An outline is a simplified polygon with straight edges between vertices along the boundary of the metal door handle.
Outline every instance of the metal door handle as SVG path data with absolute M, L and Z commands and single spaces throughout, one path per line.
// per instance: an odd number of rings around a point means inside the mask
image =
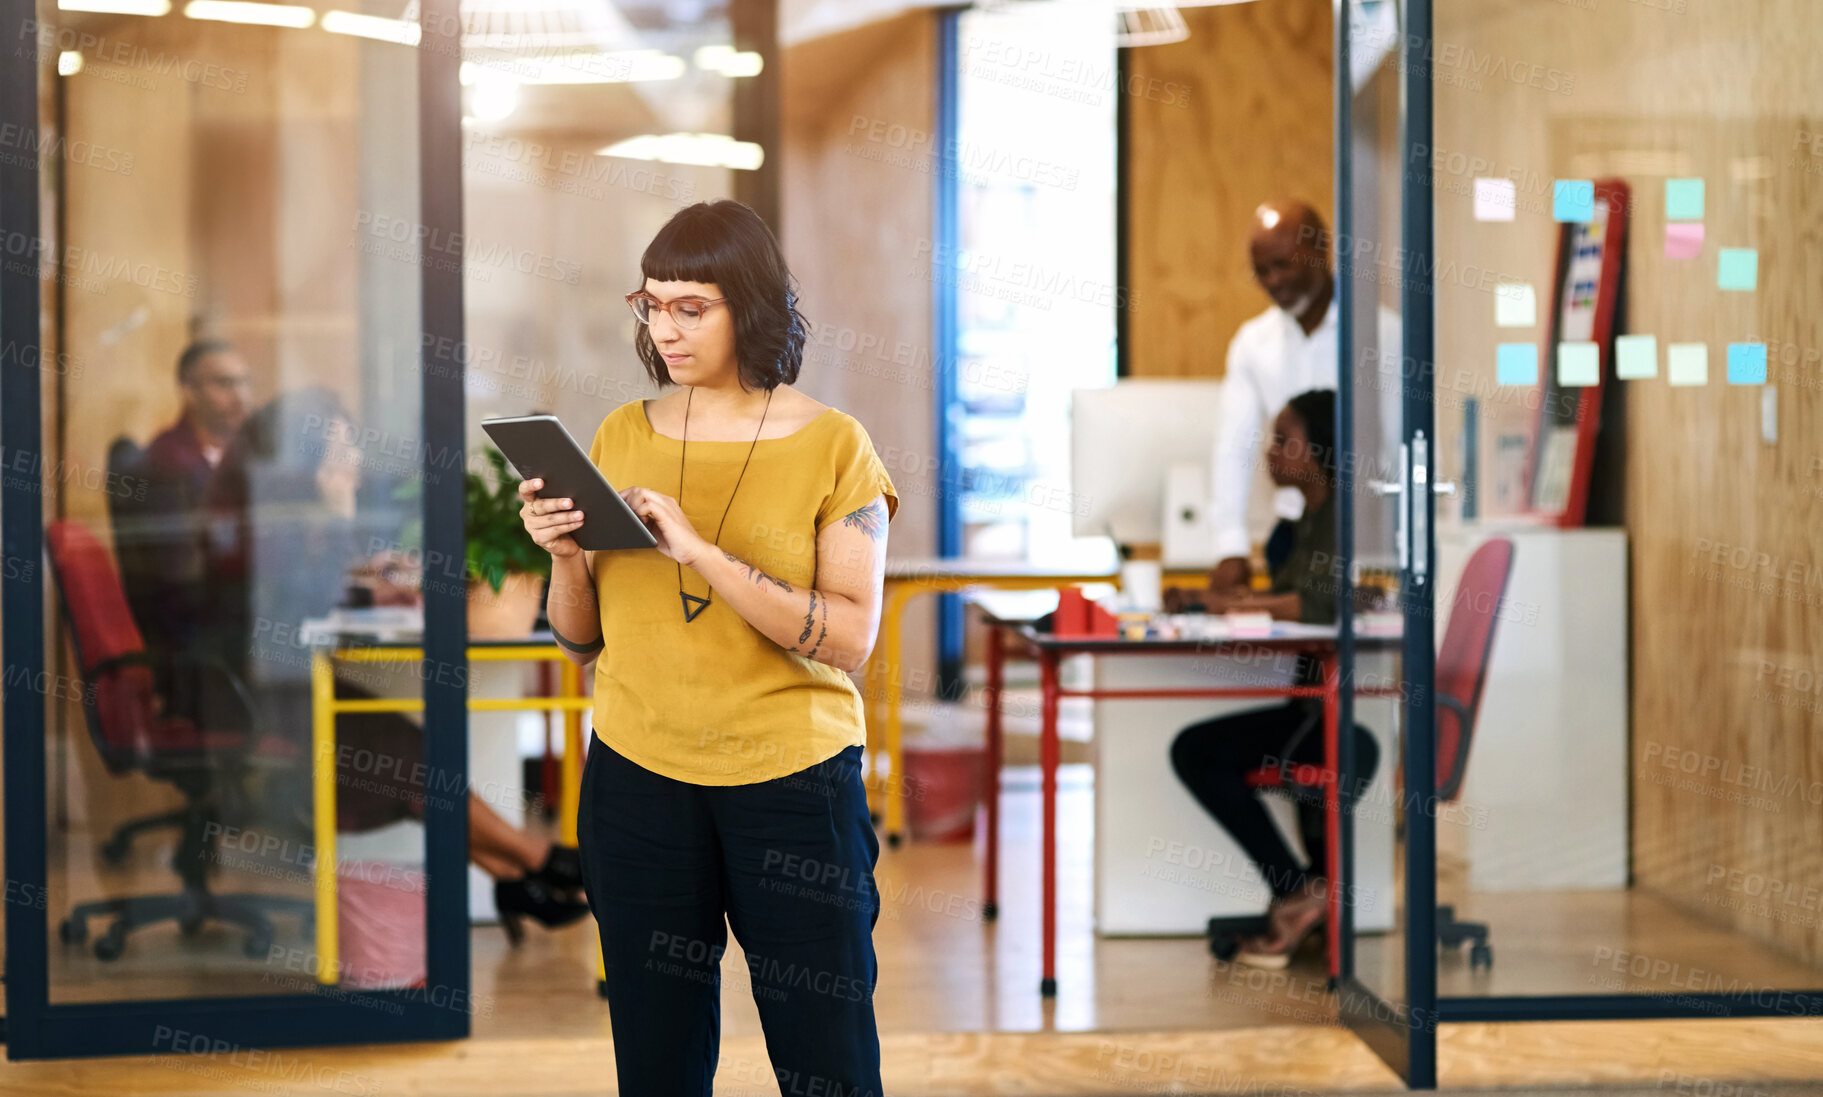
M 1416 431 L 1411 441 L 1409 474 L 1413 489 L 1409 507 L 1410 519 L 1410 569 L 1414 587 L 1426 584 L 1429 568 L 1429 520 L 1431 505 L 1430 488 L 1443 486 L 1430 484 L 1428 442 L 1424 431 Z M 1452 482 L 1450 490 L 1455 490 Z

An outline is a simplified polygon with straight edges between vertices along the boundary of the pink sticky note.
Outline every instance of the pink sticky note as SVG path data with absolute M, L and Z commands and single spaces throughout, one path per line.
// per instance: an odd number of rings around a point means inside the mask
M 1704 225 L 1700 222 L 1692 223 L 1667 223 L 1665 227 L 1665 237 L 1664 254 L 1666 259 L 1693 259 L 1700 253 L 1704 238 Z

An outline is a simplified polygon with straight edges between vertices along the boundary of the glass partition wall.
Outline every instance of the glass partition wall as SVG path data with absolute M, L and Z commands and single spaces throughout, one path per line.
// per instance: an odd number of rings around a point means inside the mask
M 1435 1021 L 1814 1014 L 1822 1002 L 1814 824 L 1819 794 L 1814 662 L 1823 623 L 1810 549 L 1818 505 L 1812 338 L 1802 305 L 1820 290 L 1798 243 L 1817 216 L 1808 139 L 1818 104 L 1799 73 L 1823 22 L 1810 10 L 1766 2 L 1748 13 L 1721 4 L 1499 5 L 1361 0 L 1348 5 L 1347 90 L 1338 89 L 1344 217 L 1336 242 L 1348 309 L 1356 520 L 1351 578 L 1373 590 L 1376 513 L 1397 514 L 1404 618 L 1433 621 L 1435 668 L 1405 668 L 1431 695 L 1428 717 L 1410 719 L 1398 744 L 1399 913 L 1394 933 L 1374 934 L 1356 905 L 1351 987 L 1404 1025 L 1391 1045 L 1355 1010 L 1357 1026 L 1415 1085 L 1435 1084 Z M 1405 390 L 1398 477 L 1375 476 L 1374 392 L 1391 384 Z M 1405 302 L 1400 354 L 1368 317 L 1392 284 Z M 1354 856 L 1361 858 L 1375 827 L 1371 802 L 1354 813 Z M 1357 650 L 1356 700 L 1369 679 Z M 1418 588 L 1421 555 L 1436 589 Z M 1374 482 L 1403 502 L 1385 509 Z M 1435 1014 L 1415 1008 L 1434 986 Z
M 35 899 L 7 917 L 8 1055 L 181 1053 L 193 1039 L 260 1046 L 456 1036 L 468 1032 L 466 910 L 459 893 L 466 789 L 461 596 L 404 558 L 461 559 L 461 375 L 446 347 L 460 343 L 460 196 L 456 189 L 456 53 L 443 4 L 425 5 L 423 42 L 416 19 L 278 5 L 86 5 L 70 11 L 47 1 L 5 6 L 8 39 L 22 44 L 0 97 L 13 149 L 0 198 L 9 250 L 0 303 L 8 360 L 4 375 L 7 862 L 9 880 Z M 345 657 L 393 627 L 423 637 L 423 659 L 357 663 Z
M 1497 962 L 1480 970 L 1446 949 L 1437 972 L 1445 1016 L 1812 1014 L 1821 998 L 1796 992 L 1823 985 L 1817 820 L 1823 792 L 1815 666 L 1823 643 L 1823 583 L 1813 561 L 1820 517 L 1814 304 L 1822 287 L 1805 243 L 1820 220 L 1811 136 L 1823 104 L 1810 63 L 1823 36 L 1823 14 L 1806 5 L 1682 0 L 1660 4 L 1496 5 L 1437 0 L 1430 66 L 1436 106 L 1427 160 L 1435 183 L 1436 415 L 1441 454 L 1482 481 L 1470 516 L 1461 497 L 1438 501 L 1438 556 L 1462 569 L 1490 538 L 1510 541 L 1512 557 L 1468 754 L 1462 797 L 1481 809 L 1473 826 L 1438 828 L 1437 901 L 1485 923 Z M 1470 603 L 1486 583 L 1460 569 L 1460 584 L 1451 611 Z
M 1823 290 L 1805 245 L 1819 219 L 1813 134 L 1823 105 L 1807 66 L 1823 30 L 1823 13 L 1785 3 L 1488 4 L 1459 0 L 1347 3 L 1350 89 L 1338 92 L 1344 200 L 1336 247 L 1354 330 L 1347 350 L 1356 468 L 1371 469 L 1384 451 L 1364 437 L 1377 386 L 1404 390 L 1403 432 L 1397 486 L 1403 616 L 1431 621 L 1434 670 L 1407 658 L 1406 681 L 1430 694 L 1428 717 L 1408 720 L 1398 747 L 1403 916 L 1391 935 L 1356 927 L 1352 986 L 1402 1019 L 1408 1081 L 1434 1085 L 1436 1021 L 1816 1015 L 1823 1006 L 1823 931 L 1815 822 L 1822 796 L 1816 652 L 1823 647 L 1823 578 L 1815 565 L 1823 446 L 1818 440 L 1817 337 L 1808 306 Z M 1373 583 L 1374 485 L 1356 483 L 1353 578 L 1359 590 Z M 1391 284 L 1403 288 L 1401 353 L 1372 346 L 1366 316 Z M 1374 827 L 1369 804 L 1354 819 L 1356 858 Z M 1435 590 L 1417 588 L 1420 553 Z M 1414 1008 L 1434 987 L 1435 1014 Z

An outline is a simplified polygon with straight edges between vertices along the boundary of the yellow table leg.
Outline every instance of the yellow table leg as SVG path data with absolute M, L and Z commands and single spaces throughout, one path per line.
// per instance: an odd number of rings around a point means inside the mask
M 884 654 L 879 658 L 870 658 L 864 669 L 864 696 L 865 742 L 864 753 L 868 763 L 865 787 L 870 814 L 879 819 L 884 811 L 881 799 L 883 785 L 881 781 L 884 718 L 882 714 L 884 682 Z M 896 585 L 890 580 L 885 583 L 886 598 L 889 598 Z M 880 634 L 884 634 L 886 622 L 883 617 Z M 880 650 L 876 637 L 876 651 Z
M 589 745 L 584 741 L 582 733 L 582 715 L 579 709 L 565 709 L 561 770 L 559 816 L 563 844 L 575 847 L 578 843 L 578 828 L 582 764 Z M 582 697 L 581 668 L 566 656 L 560 662 L 561 697 L 570 698 Z M 605 965 L 598 930 L 594 940 L 597 946 L 597 987 L 605 980 Z
M 563 713 L 564 740 L 561 757 L 559 818 L 562 844 L 574 847 L 578 839 L 578 815 L 582 753 L 586 748 L 581 736 L 582 712 L 571 707 Z M 561 695 L 567 699 L 582 696 L 580 667 L 566 656 L 560 663 Z
M 885 735 L 890 776 L 883 787 L 885 827 L 889 845 L 898 845 L 904 833 L 904 761 L 903 757 L 901 699 L 903 676 L 902 658 L 903 620 L 906 605 L 919 590 L 914 584 L 895 585 L 886 599 L 883 616 L 884 661 L 886 718 Z
M 339 939 L 337 888 L 335 754 L 335 703 L 333 663 L 326 651 L 313 651 L 311 665 L 313 738 L 312 769 L 315 852 L 315 929 L 319 983 L 330 985 L 338 983 Z

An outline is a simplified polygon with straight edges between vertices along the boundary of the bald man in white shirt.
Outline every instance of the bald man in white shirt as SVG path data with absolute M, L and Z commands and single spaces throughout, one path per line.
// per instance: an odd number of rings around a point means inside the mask
M 1292 397 L 1307 390 L 1337 388 L 1338 348 L 1335 284 L 1329 263 L 1328 235 L 1320 216 L 1305 202 L 1288 200 L 1264 204 L 1257 209 L 1249 249 L 1256 279 L 1272 301 L 1272 307 L 1243 324 L 1229 345 L 1212 473 L 1212 508 L 1217 562 L 1210 575 L 1210 592 L 1245 588 L 1251 580 L 1251 540 L 1246 525 L 1249 493 L 1272 420 Z M 1282 523 L 1294 520 L 1302 513 L 1302 497 L 1294 487 L 1277 491 L 1273 508 Z M 1168 610 L 1199 599 L 1197 591 L 1167 591 Z

